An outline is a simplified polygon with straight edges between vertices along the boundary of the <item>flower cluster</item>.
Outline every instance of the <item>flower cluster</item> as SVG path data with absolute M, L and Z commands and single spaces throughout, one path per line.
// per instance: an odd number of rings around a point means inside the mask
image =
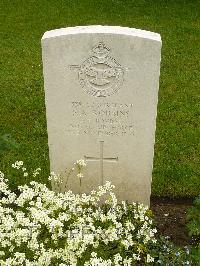
M 177 265 L 175 264 L 164 264 L 160 245 L 156 237 L 156 230 L 153 224 L 152 215 L 151 211 L 144 205 L 135 203 L 131 204 L 124 202 L 118 203 L 117 199 L 112 191 L 114 187 L 109 181 L 103 186 L 99 186 L 97 191 L 92 191 L 89 195 L 83 194 L 74 194 L 70 191 L 63 193 L 56 193 L 50 190 L 45 185 L 33 181 L 29 185 L 19 186 L 20 193 L 17 195 L 10 191 L 7 182 L 1 172 L 0 179 L 0 265 L 4 266 L 11 265 L 43 266 L 50 265 L 83 265 L 87 266 L 98 265 L 124 265 L 128 266 L 135 265 L 159 265 L 159 261 L 164 265 Z M 175 255 L 176 250 L 171 249 Z M 187 265 L 183 263 L 178 265 Z M 55 174 L 50 175 L 55 177 Z
M 17 161 L 11 165 L 13 166 L 11 167 L 18 169 L 20 169 L 23 165 L 23 161 Z
M 79 182 L 79 194 L 81 193 L 82 179 L 84 177 L 83 172 L 83 168 L 86 167 L 86 163 L 83 159 L 79 159 L 81 160 L 77 160 L 74 164 L 74 165 L 75 166 L 70 169 L 66 169 L 64 173 L 58 174 L 53 173 L 55 172 L 51 172 L 49 177 L 48 178 L 51 182 L 53 189 L 58 192 L 62 192 L 67 190 L 68 186 L 68 182 L 70 177 L 72 177 L 71 175 L 76 172 L 77 173 L 76 176 L 78 178 Z
M 34 178 L 38 175 L 40 174 L 41 168 L 38 168 L 34 170 L 33 175 Z
M 78 161 L 77 159 L 76 164 L 80 166 L 85 167 L 86 165 L 85 161 L 82 159 L 79 160 Z
M 48 179 L 50 181 L 55 180 L 53 181 L 57 181 L 61 183 L 62 183 L 62 181 L 60 175 L 55 174 L 53 171 L 52 171 L 49 176 Z
M 23 173 L 24 178 L 25 177 L 28 176 L 28 172 L 25 171 L 28 170 L 24 167 L 23 166 L 23 161 L 16 161 L 13 165 L 12 163 L 12 167 L 16 169 L 22 169 Z
M 78 160 L 77 160 L 75 164 L 75 165 L 77 168 L 78 173 L 77 176 L 79 180 L 80 184 L 80 188 L 81 186 L 81 181 L 84 176 L 83 173 L 83 168 L 86 167 L 86 162 L 82 159 Z

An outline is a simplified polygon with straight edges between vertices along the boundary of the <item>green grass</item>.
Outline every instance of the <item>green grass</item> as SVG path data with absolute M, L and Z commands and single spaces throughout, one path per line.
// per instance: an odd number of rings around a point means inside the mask
M 199 155 L 200 147 L 199 143 L 200 127 L 199 117 L 200 113 L 199 101 L 200 89 L 199 79 L 200 59 L 199 45 L 200 37 L 200 2 L 196 0 L 147 0 L 84 0 L 80 1 L 56 0 L 28 0 L 1 0 L 0 7 L 0 94 L 0 135 L 9 134 L 19 144 L 18 148 L 7 150 L 1 155 L 0 169 L 10 174 L 8 168 L 11 163 L 17 160 L 22 160 L 32 169 L 41 166 L 43 170 L 43 175 L 38 181 L 47 181 L 49 166 L 45 111 L 40 39 L 45 31 L 68 26 L 100 24 L 105 25 L 118 25 L 144 29 L 160 33 L 163 41 L 159 99 L 152 191 L 152 195 L 178 197 L 182 196 L 191 197 L 200 194 L 200 164 Z M 14 175 L 10 181 L 13 188 L 30 180 L 32 176 L 23 180 Z

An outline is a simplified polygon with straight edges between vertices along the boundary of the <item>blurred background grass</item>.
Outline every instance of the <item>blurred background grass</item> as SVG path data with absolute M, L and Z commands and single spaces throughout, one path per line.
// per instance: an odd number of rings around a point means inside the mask
M 152 196 L 187 197 L 194 197 L 200 193 L 200 159 L 199 155 L 200 149 L 199 141 L 200 133 L 200 108 L 199 104 L 200 88 L 199 80 L 200 58 L 199 46 L 200 36 L 200 1 L 188 0 L 147 0 L 84 0 L 80 1 L 74 0 L 28 0 L 1 0 L 0 8 L 0 136 L 4 136 L 3 141 L 7 143 L 0 146 L 5 151 L 0 153 L 0 169 L 6 173 L 13 188 L 32 180 L 32 176 L 22 178 L 11 172 L 10 165 L 17 160 L 23 160 L 29 169 L 42 168 L 42 175 L 36 180 L 47 182 L 49 170 L 49 163 L 46 126 L 40 40 L 44 32 L 52 29 L 71 26 L 99 24 L 104 25 L 117 25 L 143 29 L 160 33 L 163 41 L 157 124 L 153 178 Z M 4 138 L 9 134 L 9 140 Z

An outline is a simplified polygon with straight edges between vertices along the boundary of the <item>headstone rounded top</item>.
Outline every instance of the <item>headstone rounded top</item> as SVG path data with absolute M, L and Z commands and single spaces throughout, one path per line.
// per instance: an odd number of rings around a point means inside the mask
M 42 41 L 42 51 L 48 136 L 50 163 L 51 171 L 66 177 L 63 183 L 61 190 L 63 192 L 69 189 L 76 193 L 88 193 L 92 190 L 96 190 L 98 186 L 108 180 L 116 187 L 115 192 L 119 201 L 123 200 L 139 202 L 149 205 L 150 197 L 155 135 L 160 66 L 161 38 L 159 34 L 138 29 L 115 26 L 94 26 L 85 26 L 71 27 L 49 31 L 44 34 Z M 81 183 L 74 171 L 70 177 L 66 175 L 66 167 L 72 168 L 73 162 L 80 158 L 84 158 L 88 165 Z
M 87 34 L 95 34 L 99 33 L 108 34 L 119 34 L 128 35 L 136 37 L 145 38 L 161 42 L 161 38 L 160 34 L 144 30 L 137 29 L 133 28 L 117 26 L 108 26 L 96 25 L 93 25 L 89 26 L 80 26 L 57 29 L 45 32 L 42 38 L 42 40 L 66 35 L 71 35 L 84 33 Z

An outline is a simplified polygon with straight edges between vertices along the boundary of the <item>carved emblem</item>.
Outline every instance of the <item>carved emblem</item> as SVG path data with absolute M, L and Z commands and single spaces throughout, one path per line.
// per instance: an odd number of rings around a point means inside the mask
M 95 97 L 106 97 L 116 93 L 120 88 L 123 82 L 124 69 L 115 59 L 110 56 L 110 50 L 104 43 L 100 42 L 97 46 L 95 46 L 92 50 L 93 55 L 87 59 L 79 66 L 75 65 L 71 65 L 69 69 L 78 69 L 78 76 L 80 84 L 87 93 Z

